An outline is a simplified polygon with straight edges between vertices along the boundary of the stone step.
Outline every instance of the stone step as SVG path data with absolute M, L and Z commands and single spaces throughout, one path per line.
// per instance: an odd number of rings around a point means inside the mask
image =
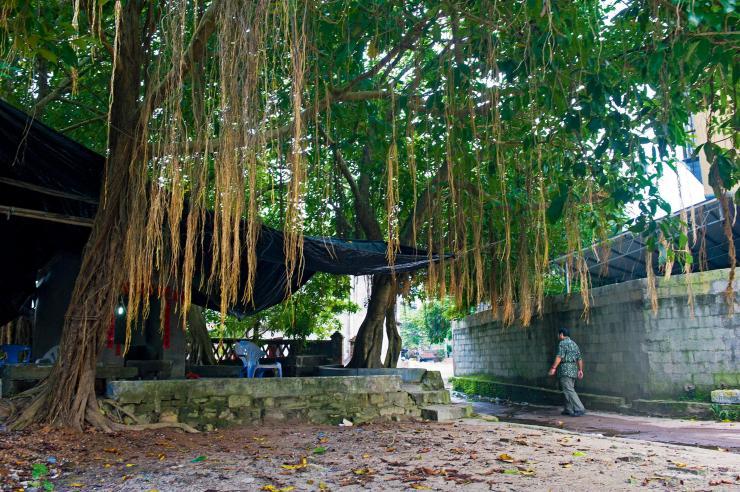
M 421 408 L 421 417 L 428 420 L 437 421 L 449 421 L 469 417 L 473 414 L 471 404 L 437 404 L 435 405 L 429 405 Z
M 711 391 L 711 402 L 719 404 L 740 404 L 740 389 L 725 389 L 723 390 L 715 390 Z
M 409 395 L 417 405 L 422 406 L 437 404 L 448 404 L 451 402 L 450 397 L 450 393 L 446 390 L 406 390 Z

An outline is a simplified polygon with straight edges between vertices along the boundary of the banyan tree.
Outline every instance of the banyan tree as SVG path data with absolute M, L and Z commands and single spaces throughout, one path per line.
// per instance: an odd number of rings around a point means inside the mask
M 250 267 L 257 263 L 255 248 L 264 223 L 284 230 L 287 275 L 301 276 L 304 233 L 385 240 L 390 264 L 403 246 L 454 254 L 421 274 L 374 275 L 367 316 L 358 334 L 351 366 L 394 366 L 401 346 L 392 307 L 398 294 L 422 287 L 428 295 L 450 297 L 461 307 L 488 301 L 504 323 L 527 325 L 540 311 L 554 275 L 549 264 L 554 253 L 571 253 L 567 266 L 587 309 L 589 298 L 589 273 L 579 250 L 628 226 L 649 235 L 649 249 L 664 248 L 667 258 L 692 271 L 689 216 L 654 227 L 651 216 L 666 203 L 656 194 L 656 177 L 678 160 L 677 150 L 691 144 L 690 117 L 701 112 L 708 121 L 709 142 L 701 148 L 711 162 L 711 184 L 723 203 L 739 176 L 735 146 L 719 145 L 721 139 L 737 140 L 736 79 L 738 15 L 732 2 L 662 0 L 586 1 L 521 0 L 408 1 L 288 0 L 115 0 L 14 0 L 0 5 L 0 94 L 52 126 L 104 153 L 107 157 L 100 203 L 66 318 L 59 362 L 20 416 L 17 425 L 39 422 L 110 427 L 98 409 L 93 388 L 94 369 L 109 314 L 123 285 L 127 286 L 129 319 L 149 309 L 147 295 L 154 287 L 176 282 L 183 286 L 185 313 L 194 281 L 219 286 L 221 311 L 254 297 L 253 278 L 241 279 L 235 266 L 244 251 Z M 213 267 L 203 272 L 195 253 L 205 234 L 212 236 Z M 628 219 L 624 207 L 633 202 L 641 209 L 637 219 Z M 384 330 L 391 344 L 384 361 L 379 360 Z

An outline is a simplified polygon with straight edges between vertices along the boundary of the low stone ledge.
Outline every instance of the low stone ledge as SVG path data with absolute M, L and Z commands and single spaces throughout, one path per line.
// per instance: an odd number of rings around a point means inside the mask
M 343 377 L 351 376 L 355 377 L 362 376 L 399 376 L 403 383 L 421 383 L 428 370 L 421 368 L 351 368 L 340 365 L 324 365 L 318 367 L 318 373 L 319 377 Z
M 242 365 L 195 365 L 195 366 L 186 366 L 186 372 L 191 372 L 203 378 L 233 378 L 240 377 L 242 372 Z
M 631 412 L 644 415 L 674 418 L 684 418 L 713 419 L 714 415 L 710 403 L 686 401 L 658 400 L 652 400 L 636 399 L 631 402 Z
M 244 379 L 214 379 L 147 381 L 117 381 L 109 383 L 106 394 L 144 422 L 184 422 L 202 429 L 240 425 L 260 424 L 264 421 L 283 421 L 294 420 L 336 424 L 346 418 L 355 423 L 401 418 L 419 415 L 419 409 L 407 392 L 402 389 L 400 375 L 387 376 Z
M 494 381 L 480 377 L 464 377 L 455 377 L 451 379 L 453 389 L 471 396 L 480 396 L 493 397 L 510 400 L 516 402 L 523 402 L 546 405 L 561 405 L 563 401 L 563 395 L 561 391 L 552 389 Z M 579 396 L 587 409 L 611 411 L 619 411 L 626 403 L 624 398 L 612 396 L 583 393 L 579 392 Z
M 740 405 L 733 404 L 723 405 L 691 401 L 657 400 L 635 399 L 628 406 L 625 399 L 621 397 L 583 393 L 578 393 L 587 410 L 599 410 L 671 418 L 693 418 L 707 420 L 723 418 L 717 414 L 717 408 L 724 411 L 730 419 L 740 417 Z M 463 376 L 451 378 L 453 389 L 470 396 L 481 396 L 505 399 L 515 402 L 523 402 L 546 405 L 563 405 L 563 392 L 552 389 L 500 382 L 488 379 L 483 376 Z

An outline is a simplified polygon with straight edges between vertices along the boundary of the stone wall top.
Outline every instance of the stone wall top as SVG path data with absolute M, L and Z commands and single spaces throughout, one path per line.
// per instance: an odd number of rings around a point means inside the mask
M 119 381 L 111 381 L 107 387 L 107 396 L 122 403 L 138 403 L 149 400 L 160 400 L 204 398 L 215 396 L 227 397 L 231 395 L 241 395 L 258 398 L 308 396 L 337 393 L 342 394 L 383 393 L 401 391 L 401 378 L 397 375 L 375 376 L 271 378 L 205 378 L 190 380 Z
M 689 285 L 694 296 L 705 295 L 715 295 L 723 293 L 726 288 L 729 275 L 729 268 L 691 273 L 689 278 L 685 275 L 673 275 L 667 279 L 660 275 L 656 279 L 657 296 L 659 300 L 664 299 L 688 296 Z M 650 307 L 647 292 L 647 279 L 637 279 L 621 283 L 592 288 L 590 292 L 591 301 L 589 305 L 591 309 L 617 304 L 632 303 L 643 303 L 646 309 Z M 583 302 L 579 293 L 567 295 L 548 296 L 545 300 L 543 315 L 583 310 Z M 452 330 L 471 328 L 491 323 L 496 321 L 491 310 L 489 309 L 470 315 L 463 319 L 453 322 Z M 734 283 L 735 293 L 740 292 L 740 279 L 736 279 Z

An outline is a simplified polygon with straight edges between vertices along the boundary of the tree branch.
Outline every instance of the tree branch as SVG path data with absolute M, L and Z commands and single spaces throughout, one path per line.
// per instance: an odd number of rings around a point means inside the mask
M 31 111 L 31 114 L 35 117 L 39 117 L 42 115 L 45 108 L 48 104 L 58 98 L 72 86 L 73 80 L 71 76 L 66 78 L 57 86 L 36 102 Z M 78 77 L 82 75 L 90 69 L 92 65 L 88 64 L 79 70 Z
M 106 115 L 97 115 L 97 116 L 84 120 L 68 126 L 57 131 L 61 133 L 65 133 L 71 131 L 89 124 L 94 122 L 106 119 Z
M 371 69 L 365 72 L 345 85 L 344 91 L 348 91 L 361 82 L 379 73 L 382 68 L 393 60 L 398 55 L 411 48 L 413 44 L 423 33 L 426 29 L 437 17 L 439 7 L 437 7 L 428 17 L 418 22 L 400 42 L 390 51 Z
M 377 240 L 382 239 L 382 233 L 379 224 L 372 211 L 368 198 L 361 190 L 340 150 L 336 144 L 322 128 L 321 131 L 327 141 L 333 152 L 335 163 L 347 182 L 353 195 L 356 215 L 368 239 Z

